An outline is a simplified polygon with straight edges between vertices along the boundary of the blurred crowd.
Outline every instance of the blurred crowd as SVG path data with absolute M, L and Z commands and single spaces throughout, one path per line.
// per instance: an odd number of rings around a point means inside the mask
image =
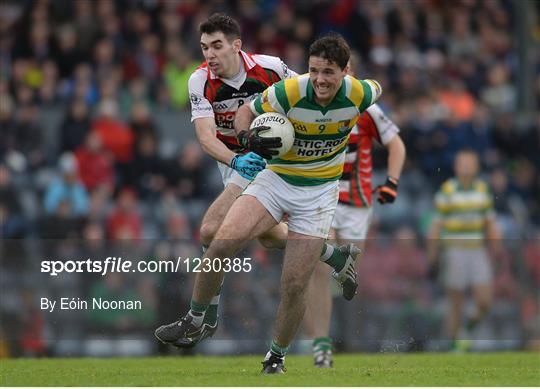
M 500 301 L 513 301 L 521 320 L 519 338 L 538 339 L 540 263 L 540 114 L 529 122 L 520 121 L 516 24 L 517 0 L 463 0 L 457 1 L 415 0 L 268 1 L 126 0 L 5 0 L 0 6 L 0 204 L 2 306 L 0 332 L 0 355 L 42 355 L 50 352 L 51 340 L 70 333 L 77 339 L 76 325 L 88 333 L 138 331 L 147 336 L 153 325 L 173 320 L 188 300 L 193 275 L 180 274 L 91 276 L 86 274 L 54 279 L 39 274 L 39 261 L 46 257 L 110 256 L 109 250 L 131 253 L 140 259 L 199 255 L 198 228 L 205 209 L 220 191 L 220 180 L 214 163 L 201 151 L 189 121 L 188 77 L 201 61 L 197 25 L 215 10 L 237 17 L 243 29 L 243 44 L 246 51 L 280 56 L 295 72 L 306 72 L 308 46 L 321 32 L 338 31 L 345 36 L 360 59 L 358 75 L 379 80 L 385 89 L 380 105 L 399 126 L 408 152 L 396 205 L 375 209 L 375 219 L 362 269 L 359 305 L 374 301 L 397 304 L 383 320 L 426 317 L 429 307 L 436 307 L 440 292 L 426 277 L 427 269 L 421 243 L 433 212 L 433 193 L 450 174 L 455 151 L 468 146 L 481 154 L 484 176 L 491 186 L 508 253 L 497 261 L 496 295 Z M 227 321 L 221 330 L 233 336 L 252 331 L 263 338 L 272 321 L 279 277 L 279 253 L 267 253 L 255 244 L 250 250 L 259 270 L 253 274 L 232 276 L 224 291 L 244 297 L 223 304 Z M 144 313 L 89 314 L 76 323 L 53 315 L 53 322 L 39 310 L 37 295 L 60 296 L 69 292 L 77 296 L 137 296 L 147 302 Z M 384 181 L 385 154 L 375 149 L 376 181 Z M 540 102 L 540 63 L 536 63 L 533 86 L 536 102 Z M 241 315 L 251 311 L 260 313 L 255 322 Z M 342 329 L 343 344 L 347 343 L 347 329 Z

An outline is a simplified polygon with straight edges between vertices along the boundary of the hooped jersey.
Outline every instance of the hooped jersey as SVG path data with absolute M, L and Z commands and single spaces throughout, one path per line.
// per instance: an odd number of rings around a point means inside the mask
M 442 222 L 442 227 L 441 238 L 446 239 L 469 239 L 473 242 L 481 244 L 481 240 L 485 237 L 486 221 L 491 218 L 495 217 L 493 205 L 493 198 L 487 183 L 480 179 L 476 179 L 473 183 L 470 188 L 463 188 L 456 178 L 452 178 L 444 182 L 435 197 L 435 204 L 437 212 L 436 218 Z
M 287 116 L 292 123 L 295 130 L 295 139 L 291 150 L 282 157 L 268 161 L 267 167 L 292 185 L 305 186 L 319 185 L 331 181 L 336 181 L 341 177 L 345 160 L 345 152 L 349 135 L 360 114 L 377 100 L 383 91 L 375 80 L 359 80 L 350 76 L 345 76 L 333 100 L 324 108 L 315 101 L 315 93 L 308 74 L 298 76 L 278 82 L 266 90 L 252 102 L 251 108 L 255 116 L 267 112 L 278 112 Z
M 372 184 L 371 180 L 372 172 L 372 144 L 374 140 L 383 145 L 387 145 L 399 131 L 399 128 L 388 118 L 377 104 L 374 104 L 361 114 L 352 130 L 351 131 L 347 148 L 343 173 L 340 182 L 339 202 L 358 207 L 372 207 Z
M 188 83 L 191 103 L 192 121 L 199 118 L 214 117 L 217 128 L 217 136 L 230 150 L 239 151 L 243 149 L 238 143 L 234 129 L 234 122 L 237 110 L 242 105 L 250 102 L 272 84 L 286 78 L 296 76 L 295 72 L 291 70 L 277 57 L 262 55 L 254 55 L 241 51 L 240 53 L 243 65 L 243 70 L 236 78 L 228 79 L 218 77 L 210 70 L 205 62 L 192 73 Z

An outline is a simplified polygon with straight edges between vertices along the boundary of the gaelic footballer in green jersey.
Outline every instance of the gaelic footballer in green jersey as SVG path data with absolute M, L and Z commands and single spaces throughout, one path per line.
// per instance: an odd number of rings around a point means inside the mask
M 478 177 L 480 162 L 477 153 L 472 150 L 461 150 L 456 155 L 454 164 L 455 178 L 451 178 L 445 182 L 435 196 L 436 216 L 433 221 L 428 241 L 428 256 L 433 268 L 439 259 L 444 260 L 443 282 L 450 302 L 446 320 L 447 324 L 446 329 L 452 348 L 464 350 L 470 346 L 469 339 L 458 339 L 461 325 L 461 313 L 466 290 L 470 287 L 475 300 L 475 312 L 467 320 L 467 330 L 472 330 L 485 316 L 491 305 L 493 293 L 493 273 L 486 243 L 492 248 L 492 252 L 496 255 L 501 253 L 502 247 L 493 206 L 493 200 L 487 184 Z M 437 254 L 439 242 L 443 245 L 440 259 Z
M 327 238 L 338 200 L 338 181 L 342 174 L 346 148 L 349 135 L 360 114 L 377 100 L 382 92 L 380 85 L 374 80 L 359 80 L 346 74 L 349 51 L 344 39 L 335 35 L 319 39 L 310 48 L 309 69 L 311 73 L 284 80 L 275 84 L 263 92 L 250 106 L 239 110 L 235 127 L 239 129 L 245 129 L 253 118 L 266 112 L 278 112 L 287 116 L 295 128 L 295 142 L 291 150 L 283 156 L 269 161 L 266 169 L 259 173 L 237 201 L 251 204 L 265 221 L 269 213 L 276 223 L 287 213 L 288 217 L 289 236 L 281 285 L 282 296 L 276 319 L 275 337 L 263 363 L 263 373 L 282 373 L 285 355 L 305 311 L 305 300 L 302 299 L 313 270 L 313 256 L 323 239 Z M 262 205 L 266 215 L 259 210 Z

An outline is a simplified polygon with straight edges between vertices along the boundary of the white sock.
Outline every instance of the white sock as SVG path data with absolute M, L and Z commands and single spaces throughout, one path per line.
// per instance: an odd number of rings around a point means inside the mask
M 202 325 L 204 317 L 204 314 L 195 312 L 194 313 L 191 309 L 188 314 L 193 318 L 192 322 L 191 322 L 194 326 L 199 327 Z

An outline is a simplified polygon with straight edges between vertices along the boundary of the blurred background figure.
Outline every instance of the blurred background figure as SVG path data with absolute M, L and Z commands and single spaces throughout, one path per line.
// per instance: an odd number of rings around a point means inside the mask
M 438 265 L 440 245 L 442 246 L 444 261 L 443 281 L 450 304 L 446 319 L 447 334 L 452 343 L 451 347 L 456 350 L 467 346 L 470 335 L 459 335 L 465 301 L 465 293 L 470 286 L 474 297 L 475 305 L 474 310 L 466 319 L 466 329 L 472 332 L 489 311 L 493 297 L 493 270 L 492 261 L 485 246 L 492 248 L 493 257 L 497 258 L 501 253 L 502 247 L 501 236 L 496 223 L 496 218 L 493 206 L 493 198 L 486 182 L 478 178 L 480 163 L 477 153 L 471 150 L 461 150 L 456 155 L 454 165 L 455 178 L 448 179 L 434 197 L 437 214 L 434 218 L 428 238 L 428 255 L 432 268 Z
M 88 211 L 88 193 L 79 177 L 79 165 L 77 159 L 73 154 L 68 152 L 61 156 L 58 165 L 61 175 L 59 176 L 50 183 L 46 190 L 44 201 L 44 208 L 49 215 L 60 214 L 72 217 L 85 216 Z

